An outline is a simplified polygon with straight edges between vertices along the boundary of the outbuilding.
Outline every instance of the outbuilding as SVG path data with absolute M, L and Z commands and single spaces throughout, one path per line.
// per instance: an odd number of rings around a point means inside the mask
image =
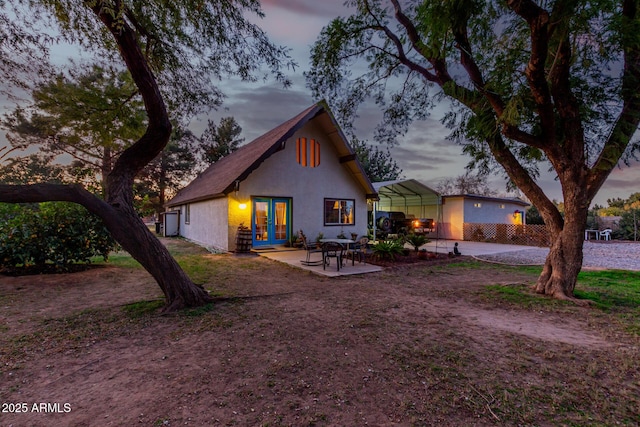
M 525 213 L 529 203 L 525 202 L 518 198 L 504 198 L 467 194 L 442 196 L 435 190 L 415 179 L 398 180 L 372 183 L 378 195 L 379 201 L 370 204 L 371 215 L 374 219 L 379 212 L 402 212 L 409 218 L 434 219 L 435 227 L 426 234 L 431 239 L 436 238 L 458 240 L 478 240 L 479 234 L 483 233 L 490 237 L 495 237 L 499 234 L 512 234 L 519 230 L 514 229 L 510 231 L 508 226 L 525 225 Z M 372 221 L 370 228 L 376 227 L 376 222 Z

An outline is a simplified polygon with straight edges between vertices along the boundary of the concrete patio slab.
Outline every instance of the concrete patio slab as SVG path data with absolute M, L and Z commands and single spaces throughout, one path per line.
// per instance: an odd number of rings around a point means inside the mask
M 322 265 L 316 266 L 306 266 L 300 262 L 306 258 L 306 252 L 303 250 L 296 250 L 283 248 L 283 249 L 262 250 L 256 251 L 259 255 L 277 261 L 282 262 L 301 269 L 313 272 L 320 275 L 331 277 L 378 272 L 383 270 L 381 266 L 356 262 L 353 266 L 351 260 L 345 260 L 345 264 L 338 272 L 336 267 L 335 260 L 328 266 L 324 270 Z M 321 253 L 312 254 L 313 259 L 321 259 Z

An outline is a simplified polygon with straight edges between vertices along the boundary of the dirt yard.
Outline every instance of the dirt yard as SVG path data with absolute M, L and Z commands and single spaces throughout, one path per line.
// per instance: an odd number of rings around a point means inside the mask
M 161 293 L 144 269 L 107 266 L 67 275 L 0 277 L 0 426 L 233 426 L 327 426 L 640 425 L 640 339 L 626 332 L 604 312 L 562 304 L 535 304 L 525 309 L 496 299 L 486 290 L 487 285 L 517 286 L 534 282 L 535 276 L 512 269 L 470 262 L 436 265 L 411 265 L 362 276 L 325 278 L 265 259 L 206 254 L 182 241 L 171 243 L 193 267 L 192 277 L 221 298 L 212 308 L 167 316 L 155 315 Z

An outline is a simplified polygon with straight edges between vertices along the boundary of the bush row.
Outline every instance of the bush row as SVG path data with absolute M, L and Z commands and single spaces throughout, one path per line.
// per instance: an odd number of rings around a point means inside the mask
M 14 269 L 18 267 L 34 268 L 43 271 L 52 265 L 58 270 L 66 271 L 73 263 L 90 263 L 90 259 L 95 256 L 102 256 L 106 261 L 110 252 L 116 248 L 117 244 L 99 218 L 77 204 L 58 202 L 49 202 L 45 203 L 21 205 L 9 204 L 0 204 L 0 267 Z

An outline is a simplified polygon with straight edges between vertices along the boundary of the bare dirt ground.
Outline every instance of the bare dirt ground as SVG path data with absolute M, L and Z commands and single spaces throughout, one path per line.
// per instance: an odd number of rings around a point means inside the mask
M 192 276 L 222 298 L 209 309 L 165 316 L 127 305 L 161 298 L 160 289 L 142 269 L 102 267 L 67 275 L 0 277 L 0 426 L 128 426 L 291 425 L 371 426 L 568 425 L 640 425 L 640 339 L 626 332 L 601 311 L 562 304 L 521 307 L 494 299 L 486 292 L 486 285 L 514 286 L 535 281 L 535 276 L 517 270 L 469 262 L 438 265 L 409 265 L 375 274 L 337 278 L 320 277 L 261 257 L 248 258 L 206 254 L 184 242 L 171 241 L 205 266 Z

